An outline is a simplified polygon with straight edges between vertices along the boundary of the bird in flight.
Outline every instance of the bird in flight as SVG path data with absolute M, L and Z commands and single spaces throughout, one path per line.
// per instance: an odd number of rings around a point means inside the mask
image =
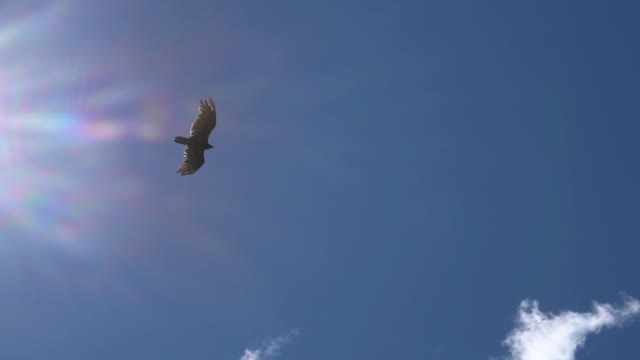
M 212 131 L 216 126 L 216 108 L 211 96 L 206 100 L 200 100 L 199 112 L 191 126 L 190 133 L 190 137 L 186 138 L 181 136 L 176 136 L 174 141 L 179 144 L 187 145 L 184 152 L 184 158 L 177 172 L 183 176 L 192 174 L 202 167 L 205 162 L 205 158 L 204 154 L 205 150 L 210 149 L 215 147 L 208 143 L 208 138 Z

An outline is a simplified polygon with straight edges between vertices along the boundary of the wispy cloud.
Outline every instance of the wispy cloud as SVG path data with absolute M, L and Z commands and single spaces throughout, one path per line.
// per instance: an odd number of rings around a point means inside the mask
M 264 360 L 273 359 L 280 353 L 280 349 L 285 345 L 291 341 L 299 334 L 298 330 L 294 329 L 284 335 L 275 338 L 271 338 L 264 341 L 263 346 L 259 349 L 251 350 L 253 349 L 245 349 L 244 354 L 240 360 Z
M 618 326 L 629 320 L 640 313 L 640 301 L 632 298 L 626 298 L 624 304 L 617 308 L 608 304 L 594 303 L 592 312 L 582 313 L 567 311 L 558 314 L 544 313 L 539 310 L 538 302 L 534 300 L 526 300 L 521 303 L 515 329 L 510 333 L 504 343 L 510 350 L 510 360 L 574 360 L 576 349 L 584 345 L 587 335 L 598 332 L 604 328 Z

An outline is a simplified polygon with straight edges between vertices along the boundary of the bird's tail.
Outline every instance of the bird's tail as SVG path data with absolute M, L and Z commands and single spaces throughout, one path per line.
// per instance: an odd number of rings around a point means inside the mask
M 174 140 L 176 143 L 186 145 L 188 144 L 188 138 L 183 137 L 179 136 L 176 136 Z

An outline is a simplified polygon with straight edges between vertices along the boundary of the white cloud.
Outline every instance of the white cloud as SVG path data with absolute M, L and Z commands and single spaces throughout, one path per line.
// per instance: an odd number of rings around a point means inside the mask
M 240 360 L 266 360 L 275 358 L 279 353 L 281 348 L 286 344 L 293 340 L 293 338 L 299 334 L 298 330 L 295 329 L 284 335 L 274 338 L 265 340 L 262 347 L 259 349 L 252 350 L 250 349 L 245 349 L 244 354 Z
M 616 308 L 608 304 L 594 303 L 592 312 L 580 313 L 568 311 L 558 314 L 544 313 L 539 310 L 537 301 L 527 300 L 521 303 L 515 329 L 510 333 L 504 342 L 509 348 L 511 355 L 510 360 L 574 360 L 575 354 L 578 347 L 583 346 L 587 335 L 598 332 L 606 327 L 617 326 L 639 314 L 640 314 L 640 301 L 632 298 L 626 298 L 623 306 Z
M 259 360 L 260 358 L 260 350 L 253 351 L 251 350 L 246 349 L 242 358 L 240 359 L 243 360 Z

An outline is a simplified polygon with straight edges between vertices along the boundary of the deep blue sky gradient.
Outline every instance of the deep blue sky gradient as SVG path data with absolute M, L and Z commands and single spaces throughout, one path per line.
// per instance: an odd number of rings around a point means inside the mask
M 130 128 L 147 118 L 159 133 L 151 139 L 128 134 L 92 145 L 90 140 L 56 148 L 43 160 L 67 173 L 99 207 L 76 221 L 92 221 L 77 245 L 64 245 L 16 226 L 3 227 L 0 273 L 0 359 L 239 359 L 246 347 L 256 348 L 263 339 L 299 329 L 300 333 L 278 359 L 485 359 L 505 353 L 500 344 L 512 327 L 519 302 L 527 298 L 539 299 L 543 311 L 589 311 L 592 301 L 620 302 L 619 292 L 640 296 L 637 278 L 640 131 L 638 14 L 640 6 L 625 2 L 585 1 L 321 1 L 116 1 L 108 2 L 65 1 L 53 19 L 33 20 L 36 34 L 0 49 L 6 61 L 20 62 L 27 70 L 20 76 L 34 85 L 33 92 L 10 93 L 3 81 L 5 108 L 27 100 L 54 112 L 77 113 L 81 122 L 92 122 L 98 113 Z M 201 97 L 216 99 L 219 125 L 212 137 L 206 165 L 191 178 L 175 175 L 183 149 L 172 142 L 173 136 L 186 134 Z M 577 359 L 638 359 L 640 327 L 633 325 L 591 337 Z M 4 23 L 52 5 L 42 2 L 0 4 Z M 56 88 L 38 88 L 42 69 L 66 76 Z M 97 111 L 85 100 L 104 89 L 110 103 Z M 71 166 L 80 152 L 89 156 L 87 168 Z M 57 217 L 39 212 L 37 227 Z M 74 201 L 50 209 L 55 213 Z

